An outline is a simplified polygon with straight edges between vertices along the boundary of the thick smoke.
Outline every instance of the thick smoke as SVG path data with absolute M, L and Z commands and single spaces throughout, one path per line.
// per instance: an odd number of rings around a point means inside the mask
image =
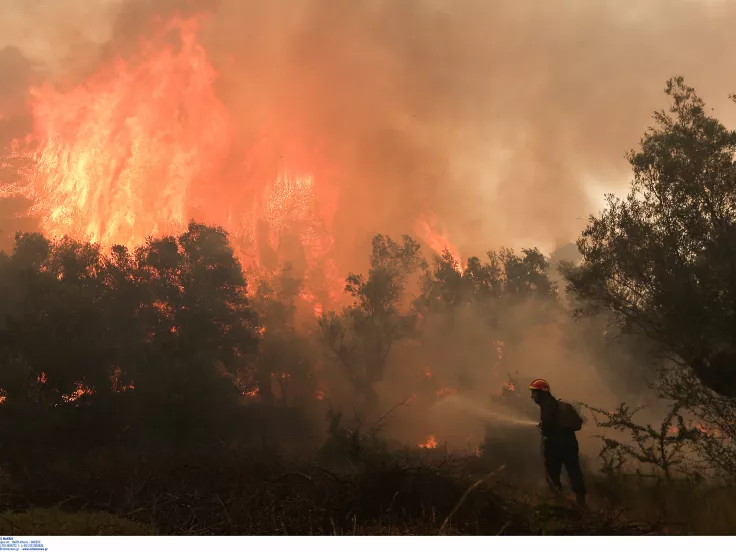
M 221 76 L 220 95 L 237 119 L 242 141 L 252 139 L 265 119 L 276 117 L 316 145 L 333 161 L 340 200 L 336 222 L 339 254 L 347 257 L 375 233 L 410 231 L 419 213 L 434 212 L 466 255 L 491 246 L 536 243 L 547 249 L 574 239 L 590 210 L 596 207 L 589 197 L 627 184 L 624 151 L 635 146 L 653 110 L 662 106 L 664 79 L 680 72 L 716 107 L 736 87 L 722 76 L 732 74 L 736 5 L 730 2 L 653 0 L 626 4 L 611 0 L 568 0 L 544 4 L 531 0 L 427 0 L 342 2 L 338 0 L 206 1 L 102 0 L 47 2 L 4 2 L 0 10 L 0 37 L 38 65 L 36 79 L 63 79 L 92 67 L 96 62 L 135 45 L 150 25 L 174 12 L 207 13 L 203 41 Z M 6 114 L 24 104 L 18 89 L 28 78 L 21 63 L 12 60 L 1 64 L 0 105 Z
M 733 51 L 736 46 L 736 3 L 697 0 L 561 0 L 546 3 L 535 0 L 217 0 L 98 0 L 17 2 L 0 4 L 0 141 L 29 131 L 26 90 L 31 83 L 74 81 L 115 55 L 124 54 L 160 19 L 175 13 L 203 13 L 202 42 L 219 74 L 218 93 L 233 117 L 240 143 L 254 143 L 267 121 L 296 134 L 328 158 L 333 172 L 323 190 L 339 192 L 334 224 L 337 256 L 343 269 L 361 271 L 374 233 L 411 233 L 420 215 L 435 215 L 464 256 L 482 254 L 488 247 L 537 245 L 548 252 L 575 239 L 604 191 L 619 191 L 629 182 L 624 152 L 636 145 L 654 110 L 664 107 L 663 82 L 674 74 L 683 74 L 714 109 L 726 104 L 728 92 L 736 91 Z M 588 357 L 569 348 L 557 322 L 529 329 L 534 310 L 519 313 L 511 325 L 527 333 L 513 366 L 525 375 L 546 377 L 566 389 L 565 398 L 614 402 Z M 478 325 L 471 319 L 457 322 L 456 356 L 444 358 L 448 378 L 456 377 L 458 361 L 479 378 L 491 351 L 470 329 Z M 396 396 L 385 395 L 387 405 L 411 390 L 408 384 L 393 387 Z M 411 360 L 401 373 L 423 369 Z M 3 225 L 10 219 L 4 203 L 0 208 Z M 495 383 L 478 379 L 479 389 Z

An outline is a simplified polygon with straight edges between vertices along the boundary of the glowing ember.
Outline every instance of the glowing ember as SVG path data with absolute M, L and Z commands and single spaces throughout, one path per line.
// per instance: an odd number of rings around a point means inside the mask
M 503 359 L 503 352 L 504 342 L 502 341 L 497 341 L 496 344 L 497 357 L 499 361 Z
M 432 378 L 432 372 L 428 369 L 426 369 L 424 375 L 425 378 L 430 379 Z
M 255 387 L 248 391 L 243 392 L 243 395 L 247 397 L 252 397 L 250 398 L 258 397 L 260 393 L 259 387 L 255 386 L 257 387 Z
M 426 449 L 434 449 L 437 447 L 438 443 L 436 438 L 434 435 L 430 435 L 425 442 L 417 445 L 419 448 Z
M 77 387 L 75 391 L 70 394 L 66 395 L 62 395 L 62 399 L 64 402 L 71 403 L 76 401 L 80 398 L 86 395 L 92 395 L 92 390 L 88 387 L 81 383 L 76 383 Z
M 452 388 L 444 388 L 437 391 L 436 394 L 437 397 L 446 397 L 451 396 L 457 394 L 456 390 Z
M 321 391 L 317 391 L 316 395 L 315 396 L 316 400 L 320 401 L 324 400 L 324 393 Z

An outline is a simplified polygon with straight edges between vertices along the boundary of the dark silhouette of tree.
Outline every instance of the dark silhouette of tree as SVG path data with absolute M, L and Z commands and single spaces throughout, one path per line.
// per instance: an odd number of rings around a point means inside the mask
M 133 254 L 121 246 L 115 246 L 105 255 L 99 246 L 66 238 L 53 242 L 38 234 L 18 234 L 12 254 L 0 254 L 0 387 L 8 404 L 28 402 L 49 407 L 109 403 L 126 387 L 133 390 L 126 394 L 130 409 L 127 423 L 142 428 L 157 428 L 167 434 L 177 427 L 183 435 L 215 418 L 237 403 L 239 395 L 234 376 L 253 367 L 257 349 L 256 316 L 248 300 L 242 271 L 222 229 L 192 222 L 182 235 L 151 239 Z
M 556 298 L 556 285 L 551 281 L 548 272 L 549 265 L 543 254 L 536 249 L 522 249 L 523 256 L 516 255 L 513 250 L 502 248 L 499 252 L 488 251 L 486 263 L 477 257 L 469 258 L 465 270 L 460 270 L 458 262 L 449 251 L 444 251 L 441 256 L 435 256 L 431 269 L 426 270 L 423 277 L 420 304 L 432 311 L 443 310 L 465 304 L 473 304 L 483 308 L 488 308 L 502 298 L 509 300 L 534 298 Z
M 639 151 L 627 155 L 635 173 L 631 191 L 623 201 L 609 195 L 607 207 L 600 215 L 592 216 L 577 245 L 584 259 L 580 266 L 567 265 L 563 268 L 571 290 L 583 305 L 579 312 L 585 314 L 608 310 L 615 314 L 618 327 L 624 333 L 641 332 L 658 345 L 659 353 L 694 372 L 703 384 L 726 396 L 736 397 L 736 221 L 734 217 L 736 206 L 736 132 L 729 130 L 706 111 L 704 101 L 679 77 L 668 81 L 666 92 L 672 99 L 670 111 L 655 113 L 656 127 L 647 130 Z
M 296 311 L 296 302 L 301 289 L 301 280 L 293 276 L 293 267 L 288 262 L 273 281 L 261 281 L 257 289 L 254 305 L 259 314 L 262 331 L 256 375 L 256 380 L 261 400 L 266 403 L 273 402 L 271 383 L 273 378 L 279 384 L 282 406 L 289 406 L 290 390 L 294 389 L 301 393 L 315 394 L 311 377 L 316 355 L 313 345 L 304 329 L 297 328 L 295 319 Z
M 416 330 L 417 314 L 410 309 L 406 313 L 402 308 L 409 277 L 418 270 L 426 270 L 426 262 L 420 253 L 420 245 L 409 236 L 402 236 L 402 244 L 382 235 L 378 235 L 373 238 L 369 272 L 367 276 L 351 274 L 347 277 L 345 290 L 353 299 L 353 304 L 338 314 L 331 312 L 322 317 L 320 325 L 327 344 L 344 369 L 353 387 L 371 401 L 376 401 L 374 385 L 384 378 L 389 353 L 394 343 L 413 334 Z

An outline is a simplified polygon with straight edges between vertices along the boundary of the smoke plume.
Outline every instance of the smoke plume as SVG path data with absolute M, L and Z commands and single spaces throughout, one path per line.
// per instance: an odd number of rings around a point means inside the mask
M 700 0 L 559 0 L 547 3 L 536 0 L 191 0 L 14 0 L 0 4 L 0 146 L 9 147 L 10 140 L 33 132 L 29 88 L 46 83 L 62 91 L 84 81 L 101 67 L 136 51 L 140 42 L 174 14 L 200 17 L 200 41 L 217 74 L 215 88 L 233 129 L 232 140 L 246 151 L 257 148 L 264 128 L 287 135 L 320 159 L 322 180 L 314 183 L 321 199 L 333 203 L 334 254 L 343 272 L 363 269 L 374 233 L 413 233 L 417 219 L 432 217 L 465 257 L 501 246 L 538 246 L 549 252 L 575 239 L 603 192 L 620 190 L 629 183 L 624 152 L 636 146 L 654 110 L 664 107 L 663 82 L 674 74 L 683 74 L 714 109 L 727 104 L 728 93 L 736 90 L 733 52 L 736 47 L 736 3 Z M 554 379 L 571 394 L 594 394 L 603 386 L 585 358 L 568 354 L 556 324 L 530 329 L 515 362 L 525 375 Z M 453 378 L 459 362 L 474 376 L 493 352 L 469 331 L 475 320 L 457 322 L 456 356 L 444 359 Z M 240 195 L 242 183 L 223 171 L 219 178 L 195 184 L 228 198 Z M 18 216 L 27 216 L 26 201 L 0 199 L 0 226 L 5 235 Z M 528 330 L 529 314 L 522 312 L 512 326 Z M 8 186 L 15 177 L 3 166 L 0 185 Z M 411 390 L 400 385 L 388 402 Z M 407 371 L 423 369 L 412 360 Z M 493 382 L 477 380 L 480 388 Z
M 729 2 L 652 0 L 626 4 L 610 0 L 565 0 L 545 5 L 529 0 L 399 1 L 279 0 L 267 1 L 102 0 L 46 2 L 5 2 L 0 9 L 0 36 L 5 37 L 0 63 L 0 108 L 6 119 L 22 111 L 31 61 L 35 66 L 34 81 L 70 82 L 111 56 L 124 54 L 156 23 L 174 13 L 206 13 L 202 42 L 219 75 L 218 92 L 236 121 L 240 140 L 252 140 L 264 120 L 276 117 L 322 150 L 335 167 L 339 201 L 336 219 L 338 255 L 349 256 L 376 232 L 410 232 L 418 215 L 433 211 L 464 254 L 503 244 L 538 243 L 548 248 L 573 240 L 593 207 L 589 196 L 627 183 L 623 151 L 635 146 L 653 110 L 662 107 L 664 79 L 680 72 L 716 107 L 735 86 L 723 77 L 732 74 L 736 6 Z

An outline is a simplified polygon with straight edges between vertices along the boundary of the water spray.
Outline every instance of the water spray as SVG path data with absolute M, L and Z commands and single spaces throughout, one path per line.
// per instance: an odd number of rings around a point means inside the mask
M 442 405 L 448 404 L 454 407 L 471 413 L 487 421 L 500 423 L 509 425 L 526 426 L 536 426 L 538 422 L 530 419 L 512 417 L 491 411 L 466 398 L 456 396 L 452 396 L 441 400 L 435 404 L 432 408 Z

